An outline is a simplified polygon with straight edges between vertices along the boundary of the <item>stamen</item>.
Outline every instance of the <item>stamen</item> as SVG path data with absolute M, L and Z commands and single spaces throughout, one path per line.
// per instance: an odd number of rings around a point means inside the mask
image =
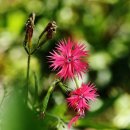
M 67 61 L 69 63 L 72 61 L 71 58 L 68 58 Z
M 68 63 L 72 62 L 72 57 L 71 56 L 67 58 L 66 56 L 67 60 L 67 64 Z

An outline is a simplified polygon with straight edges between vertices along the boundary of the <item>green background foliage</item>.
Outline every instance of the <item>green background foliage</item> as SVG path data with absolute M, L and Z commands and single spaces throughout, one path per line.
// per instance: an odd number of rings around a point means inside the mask
M 65 102 L 66 94 L 61 91 L 60 88 L 56 88 L 54 92 L 51 96 L 47 110 L 48 113 L 44 119 L 40 119 L 31 111 L 23 105 L 22 97 L 24 96 L 20 88 L 21 88 L 25 85 L 27 56 L 23 47 L 23 42 L 25 34 L 25 24 L 28 17 L 31 12 L 36 12 L 35 29 L 33 39 L 33 44 L 35 44 L 40 34 L 49 21 L 55 20 L 58 26 L 56 36 L 44 45 L 32 58 L 31 65 L 31 79 L 30 86 L 33 92 L 35 82 L 33 74 L 35 72 L 38 78 L 39 90 L 42 99 L 45 95 L 49 86 L 55 78 L 55 72 L 52 72 L 48 66 L 48 64 L 46 56 L 49 55 L 49 51 L 52 51 L 59 40 L 70 37 L 75 40 L 80 42 L 86 44 L 88 51 L 89 49 L 90 56 L 88 60 L 90 65 L 89 71 L 83 77 L 84 82 L 91 81 L 95 83 L 98 90 L 99 96 L 95 103 L 91 103 L 91 108 L 84 118 L 79 120 L 75 126 L 75 129 L 79 130 L 100 129 L 98 130 L 104 129 L 105 130 L 110 129 L 114 130 L 119 129 L 130 129 L 130 55 L 130 0 L 29 0 L 1 0 L 0 3 L 0 98 L 1 102 L 0 111 L 0 130 L 44 130 L 51 130 L 56 129 L 61 130 L 65 130 L 67 122 L 74 116 L 73 110 L 68 109 Z M 67 81 L 69 85 L 74 86 L 68 81 Z

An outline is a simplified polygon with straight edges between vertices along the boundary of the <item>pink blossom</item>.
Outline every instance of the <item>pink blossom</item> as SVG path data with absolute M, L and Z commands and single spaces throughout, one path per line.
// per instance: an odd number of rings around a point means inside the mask
M 88 110 L 90 108 L 89 103 L 90 100 L 94 101 L 98 95 L 96 91 L 96 88 L 94 88 L 94 85 L 90 83 L 86 84 L 82 84 L 81 87 L 71 92 L 70 93 L 70 97 L 66 99 L 68 100 L 67 101 L 70 107 L 72 107 L 77 113 L 77 115 L 73 118 L 72 119 L 69 124 L 68 127 L 70 128 L 71 125 L 75 122 L 81 117 L 85 115 L 85 110 Z
M 48 57 L 50 58 L 49 60 L 51 64 L 50 67 L 54 68 L 53 69 L 53 70 L 57 70 L 58 71 L 57 75 L 65 80 L 67 78 L 73 78 L 75 74 L 81 77 L 81 73 L 83 72 L 85 73 L 88 68 L 88 64 L 86 60 L 85 62 L 85 57 L 88 56 L 88 51 L 85 50 L 85 45 L 76 43 L 72 41 L 69 38 L 68 41 L 60 41 L 56 48 L 57 49 L 52 51 L 54 52 L 49 53 L 52 55 Z

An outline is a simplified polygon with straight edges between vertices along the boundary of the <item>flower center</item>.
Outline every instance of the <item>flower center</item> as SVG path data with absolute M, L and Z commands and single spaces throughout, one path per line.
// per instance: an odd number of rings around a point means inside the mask
M 83 99 L 84 97 L 84 95 L 82 93 L 79 97 L 79 98 Z
M 73 62 L 72 61 L 72 57 L 68 57 L 67 59 L 67 63 Z

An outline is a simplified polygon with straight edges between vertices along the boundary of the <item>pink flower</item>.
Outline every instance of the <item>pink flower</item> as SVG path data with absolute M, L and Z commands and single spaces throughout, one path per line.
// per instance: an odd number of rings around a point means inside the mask
M 83 85 L 79 88 L 75 90 L 70 93 L 70 97 L 66 99 L 68 100 L 67 101 L 70 107 L 74 108 L 74 109 L 77 113 L 77 115 L 73 118 L 72 119 L 69 124 L 68 127 L 70 128 L 71 125 L 75 122 L 81 117 L 85 115 L 85 110 L 88 110 L 90 108 L 89 104 L 88 104 L 90 100 L 94 101 L 98 95 L 95 88 L 94 89 L 94 85 L 90 83 L 86 84 L 81 84 Z
M 50 67 L 54 68 L 52 69 L 54 70 L 58 70 L 58 71 L 57 75 L 65 80 L 67 78 L 73 78 L 76 73 L 79 76 L 81 76 L 82 71 L 83 72 L 85 73 L 88 68 L 88 64 L 85 60 L 85 57 L 88 56 L 88 51 L 85 50 L 85 46 L 83 44 L 79 44 L 74 42 L 69 39 L 67 40 L 69 41 L 60 41 L 56 48 L 56 52 L 54 49 L 50 54 L 52 55 L 48 57 L 50 58 L 49 60 L 51 63 Z

